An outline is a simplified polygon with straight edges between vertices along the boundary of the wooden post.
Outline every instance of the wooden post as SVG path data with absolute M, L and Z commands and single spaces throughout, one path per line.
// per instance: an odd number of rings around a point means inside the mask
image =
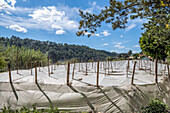
M 81 68 L 83 71 L 83 58 L 81 58 Z
M 51 66 L 50 64 L 51 68 L 51 73 L 49 74 L 53 74 L 53 62 L 51 58 L 51 64 L 50 62 Z
M 31 57 L 31 76 L 32 74 L 32 55 Z
M 168 62 L 167 65 L 168 77 L 170 78 L 169 66 Z
M 129 59 L 128 62 L 126 69 L 126 78 L 128 78 L 129 65 Z
M 131 84 L 133 85 L 134 78 L 135 70 L 136 62 L 135 60 L 133 71 L 132 75 Z
M 35 83 L 37 83 L 37 62 L 35 62 Z
M 11 71 L 10 67 L 11 67 L 9 62 L 8 66 L 9 74 L 9 82 L 12 83 Z
M 86 74 L 84 75 L 88 75 L 87 68 L 87 61 L 86 63 Z
M 112 60 L 111 63 L 111 72 L 113 72 Z
M 93 57 L 92 59 L 92 70 L 93 68 Z
M 139 71 L 140 69 L 140 59 L 139 61 Z
M 80 61 L 79 63 L 79 73 L 80 71 Z
M 48 57 L 48 74 L 50 77 L 50 70 L 49 66 L 50 64 L 49 59 L 49 55 Z
M 128 72 L 130 67 L 129 64 L 129 59 L 128 61 Z
M 95 63 L 95 67 L 94 65 L 95 72 L 96 74 L 96 61 Z
M 166 68 L 166 63 L 164 61 L 164 74 L 165 76 Z
M 99 59 L 97 62 L 97 88 L 99 85 Z
M 158 79 L 157 70 L 157 57 L 155 60 L 155 83 L 158 83 Z
M 128 66 L 126 64 L 126 78 L 128 78 Z
M 17 66 L 17 75 L 18 73 L 19 64 L 18 59 L 18 45 L 17 48 L 17 60 L 16 58 Z
M 70 67 L 70 62 L 68 60 L 68 64 L 67 73 L 67 85 L 69 85 L 69 79 Z
M 145 73 L 146 71 L 146 61 L 144 62 L 145 64 Z
M 72 75 L 72 79 L 74 79 L 74 75 L 75 65 L 75 61 L 77 60 L 74 60 L 73 69 Z
M 108 75 L 109 73 L 109 60 L 108 62 Z
M 151 74 L 151 61 L 150 63 L 150 76 Z

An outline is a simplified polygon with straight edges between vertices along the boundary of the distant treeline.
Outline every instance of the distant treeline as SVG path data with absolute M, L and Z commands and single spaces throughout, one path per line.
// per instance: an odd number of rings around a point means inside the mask
M 95 61 L 99 59 L 100 60 L 106 60 L 107 57 L 114 57 L 118 55 L 117 53 L 113 52 L 112 53 L 102 50 L 97 50 L 90 48 L 86 46 L 74 45 L 69 45 L 65 43 L 66 44 L 58 43 L 58 44 L 54 42 L 48 41 L 40 41 L 27 38 L 23 39 L 20 38 L 15 36 L 13 36 L 10 38 L 0 37 L 0 41 L 4 47 L 11 46 L 15 46 L 19 48 L 24 47 L 25 47 L 29 49 L 39 50 L 43 53 L 45 54 L 48 53 L 48 55 L 52 58 L 50 59 L 54 59 L 54 63 L 55 62 L 59 60 L 62 61 L 69 60 L 73 58 L 75 58 L 79 60 L 80 62 L 81 58 L 83 61 L 88 61 L 93 59 Z

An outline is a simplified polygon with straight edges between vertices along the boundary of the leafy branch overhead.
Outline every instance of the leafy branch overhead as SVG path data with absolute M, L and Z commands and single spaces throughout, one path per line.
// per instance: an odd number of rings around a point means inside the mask
M 170 0 L 124 0 L 124 2 L 121 2 L 117 0 L 110 0 L 110 4 L 109 6 L 105 6 L 105 10 L 101 10 L 100 14 L 91 14 L 87 12 L 83 12 L 82 10 L 79 10 L 82 20 L 80 20 L 79 25 L 79 31 L 76 33 L 78 37 L 79 36 L 83 35 L 84 36 L 87 32 L 89 38 L 92 34 L 93 36 L 97 30 L 97 28 L 101 27 L 102 23 L 103 22 L 107 23 L 111 23 L 112 25 L 113 30 L 117 29 L 118 28 L 123 29 L 127 27 L 127 23 L 129 18 L 132 19 L 140 18 L 141 19 L 146 18 L 146 19 L 154 17 L 154 18 L 158 18 L 161 17 L 161 20 L 164 21 L 164 24 L 167 25 L 170 17 Z

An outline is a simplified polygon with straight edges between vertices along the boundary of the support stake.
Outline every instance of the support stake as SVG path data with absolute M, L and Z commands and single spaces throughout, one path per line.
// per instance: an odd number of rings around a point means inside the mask
M 8 64 L 9 76 L 9 82 L 12 83 L 11 71 L 10 67 L 10 63 Z
M 136 61 L 135 61 L 133 70 L 131 82 L 132 85 L 135 85 L 133 84 L 135 71 Z
M 35 62 L 35 83 L 37 83 L 37 62 Z
M 69 85 L 69 79 L 70 67 L 70 62 L 68 60 L 68 64 L 67 73 L 67 85 Z
M 97 88 L 99 85 L 99 59 L 97 62 Z

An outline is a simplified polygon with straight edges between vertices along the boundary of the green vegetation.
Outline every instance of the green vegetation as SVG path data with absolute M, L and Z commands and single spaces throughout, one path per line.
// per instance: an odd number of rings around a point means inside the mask
M 5 107 L 2 109 L 2 113 L 45 113 L 43 112 L 48 113 L 66 113 L 69 111 L 61 111 L 57 109 L 59 108 L 55 107 L 54 108 L 50 106 L 49 108 L 45 109 L 37 109 L 36 106 L 35 107 L 34 104 L 32 109 L 30 109 L 24 106 L 22 108 L 14 110 L 11 109 L 11 107 Z
M 46 65 L 47 59 L 47 55 L 42 53 L 40 50 L 29 49 L 23 46 L 22 47 L 14 46 L 15 45 L 11 46 L 8 45 L 5 47 L 4 48 L 2 43 L 1 45 L 0 52 L 1 50 L 0 56 L 1 54 L 0 59 L 0 69 L 1 69 L 0 71 L 6 71 L 4 70 L 3 70 L 6 64 L 10 63 L 11 64 L 11 68 L 14 69 L 22 68 L 23 69 L 30 69 L 30 68 L 35 65 L 33 65 L 35 61 L 38 63 L 40 63 Z
M 168 106 L 158 99 L 156 98 L 152 100 L 149 104 L 149 105 L 143 108 L 142 109 L 142 113 L 168 113 L 168 108 L 169 110 Z
M 102 50 L 98 50 L 92 49 L 86 46 L 72 45 L 58 43 L 60 44 L 58 44 L 54 42 L 46 41 L 41 41 L 29 39 L 28 38 L 24 39 L 20 39 L 19 37 L 13 36 L 10 38 L 8 38 L 0 37 L 0 43 L 1 41 L 6 48 L 9 44 L 9 46 L 13 46 L 13 45 L 20 48 L 24 46 L 25 47 L 29 49 L 39 50 L 43 53 L 46 54 L 47 52 L 51 59 L 54 59 L 54 62 L 60 61 L 64 61 L 69 60 L 73 58 L 75 58 L 80 61 L 82 59 L 83 61 L 87 61 L 91 59 L 95 60 L 93 61 L 102 60 L 106 60 L 106 58 L 110 56 L 110 57 L 114 57 L 118 54 L 113 52 L 112 53 Z
M 137 59 L 139 57 L 139 53 L 136 53 L 132 55 L 134 59 Z

